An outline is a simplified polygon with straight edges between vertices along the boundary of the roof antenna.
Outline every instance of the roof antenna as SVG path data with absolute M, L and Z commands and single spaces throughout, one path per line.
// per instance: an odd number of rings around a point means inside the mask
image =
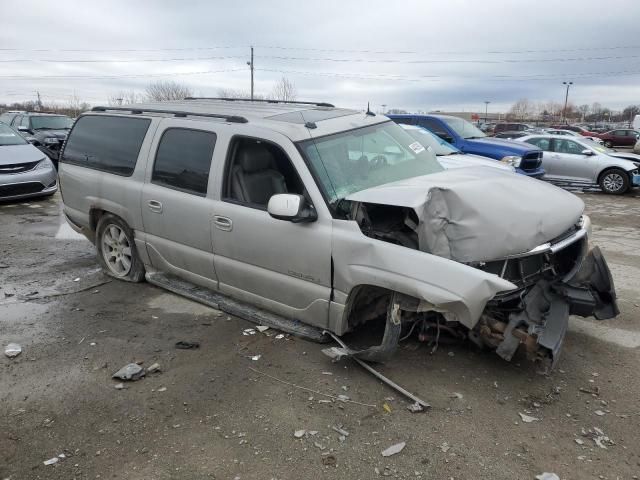
M 367 111 L 365 113 L 366 115 L 371 116 L 375 116 L 375 112 L 374 114 L 371 110 L 370 112 L 370 106 L 368 101 L 367 106 Z

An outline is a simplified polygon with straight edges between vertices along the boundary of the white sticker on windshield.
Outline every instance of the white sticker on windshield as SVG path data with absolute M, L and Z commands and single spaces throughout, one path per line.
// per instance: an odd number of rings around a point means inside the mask
M 8 133 L 0 133 L 0 137 L 14 137 L 17 135 L 15 134 L 10 132 Z
M 414 153 L 418 154 L 425 150 L 425 148 L 417 141 L 409 145 L 409 149 L 410 147 L 414 152 Z

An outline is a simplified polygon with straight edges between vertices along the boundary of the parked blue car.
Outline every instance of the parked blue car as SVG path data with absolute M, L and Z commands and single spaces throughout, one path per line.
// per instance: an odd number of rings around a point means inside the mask
M 515 167 L 517 172 L 531 177 L 538 178 L 542 177 L 545 172 L 542 166 L 542 151 L 534 146 L 513 141 L 488 137 L 479 129 L 469 122 L 461 118 L 447 115 L 396 114 L 387 116 L 397 123 L 402 124 L 418 125 L 429 130 L 444 140 L 452 144 L 463 152 L 489 157 Z

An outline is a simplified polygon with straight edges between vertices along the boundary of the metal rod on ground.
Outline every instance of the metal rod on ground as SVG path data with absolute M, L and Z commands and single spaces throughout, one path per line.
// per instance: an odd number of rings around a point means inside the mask
M 365 362 L 355 357 L 350 357 L 360 365 L 389 386 L 426 409 L 430 408 L 432 406 L 406 390 L 378 372 Z M 343 348 L 348 349 L 347 345 L 338 337 L 331 332 L 327 331 L 322 332 L 329 335 Z

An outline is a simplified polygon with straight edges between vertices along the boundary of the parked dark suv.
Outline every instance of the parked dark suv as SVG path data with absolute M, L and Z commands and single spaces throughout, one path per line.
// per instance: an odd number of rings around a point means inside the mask
M 533 128 L 532 126 L 524 123 L 499 123 L 494 126 L 493 133 L 495 134 L 503 132 L 520 132 L 528 130 Z
M 11 124 L 23 137 L 46 154 L 52 161 L 57 168 L 60 149 L 65 140 L 70 129 L 73 124 L 73 120 L 65 115 L 35 112 L 19 113 L 12 119 Z

